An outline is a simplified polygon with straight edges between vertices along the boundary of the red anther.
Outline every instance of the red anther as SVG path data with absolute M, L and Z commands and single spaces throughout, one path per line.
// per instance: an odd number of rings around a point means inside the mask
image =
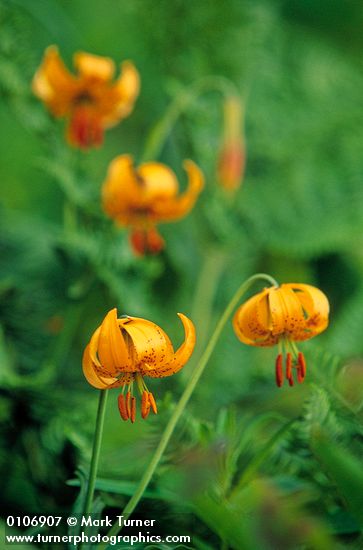
M 143 229 L 139 229 L 135 228 L 136 229 L 133 229 L 129 237 L 130 244 L 133 251 L 136 255 L 141 256 L 145 255 L 145 253 L 147 249 L 147 244 L 145 231 Z
M 152 227 L 147 230 L 147 239 L 146 237 L 147 245 L 147 251 L 152 254 L 157 254 L 163 249 L 165 244 L 164 240 L 158 232 L 156 228 Z
M 277 355 L 275 367 L 276 381 L 277 386 L 280 387 L 282 386 L 284 378 L 283 377 L 283 358 L 281 353 Z
M 155 415 L 158 412 L 156 403 L 152 393 L 150 392 L 148 392 L 148 396 L 150 404 L 151 407 Z
M 88 107 L 84 106 L 83 107 L 79 106 L 75 110 L 71 118 L 68 130 L 68 137 L 71 144 L 81 148 L 86 149 L 92 146 L 96 146 L 101 144 L 103 140 L 103 130 L 100 117 Z
M 305 358 L 302 352 L 299 352 L 298 357 L 298 364 L 300 372 L 300 374 L 302 377 L 302 379 L 304 379 L 306 374 L 306 363 Z
M 123 394 L 119 394 L 118 399 L 118 406 L 121 418 L 125 421 L 126 421 L 130 418 L 129 417 L 126 406 L 125 399 Z
M 131 394 L 129 390 L 126 395 L 126 408 L 129 419 L 131 416 Z
M 303 382 L 305 377 L 304 374 L 303 369 L 300 365 L 297 370 L 297 379 L 298 383 L 302 383 Z
M 288 379 L 292 378 L 292 357 L 290 351 L 286 356 L 286 378 Z
M 134 423 L 136 418 L 136 398 L 133 396 L 131 399 L 131 415 L 130 413 L 131 422 Z
M 147 391 L 144 391 L 142 395 L 141 411 L 141 415 L 143 419 L 146 419 L 149 414 L 150 410 L 150 403 L 149 396 Z

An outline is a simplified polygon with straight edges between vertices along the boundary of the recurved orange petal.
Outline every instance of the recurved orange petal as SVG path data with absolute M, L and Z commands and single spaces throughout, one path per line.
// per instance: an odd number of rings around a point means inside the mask
M 293 290 L 289 287 L 285 285 L 280 285 L 282 286 L 278 289 L 279 295 L 283 303 L 285 315 L 284 322 L 285 327 L 284 332 L 289 335 L 290 335 L 293 340 L 297 338 L 305 332 L 306 332 L 306 323 L 303 312 L 302 306 Z
M 51 46 L 46 49 L 43 60 L 33 79 L 32 88 L 35 95 L 41 99 L 55 116 L 62 116 L 69 113 L 74 96 L 78 93 L 79 87 L 77 80 L 68 70 L 60 57 L 56 46 Z
M 135 101 L 139 93 L 140 85 L 140 79 L 139 74 L 134 65 L 130 61 L 126 61 L 121 64 L 121 72 L 119 77 L 113 85 L 109 89 L 106 100 L 110 107 L 109 113 L 105 113 L 104 120 L 105 125 L 109 127 L 116 123 L 119 119 L 127 116 L 131 111 Z
M 90 80 L 96 80 L 106 82 L 112 80 L 115 70 L 115 66 L 113 60 L 109 58 L 83 52 L 76 52 L 73 57 L 74 65 L 80 76 Z
M 305 284 L 299 284 L 292 283 L 284 286 L 289 287 L 294 291 L 296 297 L 301 304 L 305 313 L 306 319 L 306 327 L 315 335 L 316 335 L 322 332 L 327 328 L 329 320 L 329 303 L 327 298 L 323 292 L 314 286 Z
M 133 160 L 131 156 L 127 155 L 120 155 L 111 162 L 106 179 L 102 187 L 102 196 L 103 208 L 108 215 L 115 218 L 119 223 L 127 225 L 132 217 L 132 212 L 143 206 L 143 182 L 139 180 L 136 172 L 133 166 Z
M 124 374 L 117 378 L 106 377 L 98 375 L 91 357 L 88 344 L 85 350 L 83 356 L 82 363 L 83 373 L 89 384 L 98 389 L 109 389 L 119 387 L 124 385 L 130 383 L 132 379 L 132 375 L 128 374 Z
M 236 334 L 241 341 L 249 345 L 260 346 L 268 346 L 276 344 L 276 339 L 272 332 L 272 323 L 269 308 L 269 296 L 272 289 L 267 288 L 242 304 L 236 312 L 233 320 L 233 324 Z
M 143 188 L 143 197 L 146 203 L 152 205 L 154 201 L 163 200 L 161 201 L 166 201 L 176 195 L 178 190 L 178 181 L 173 171 L 167 166 L 158 162 L 148 162 L 140 165 L 137 171 L 139 175 L 144 183 Z
M 119 327 L 117 317 L 117 311 L 114 307 L 106 316 L 101 325 L 98 341 L 98 347 L 97 351 L 99 360 L 103 368 L 108 372 L 110 376 L 117 376 L 124 372 L 133 372 L 133 366 L 129 356 L 127 347 Z
M 194 162 L 190 160 L 186 160 L 184 163 L 184 167 L 188 175 L 188 186 L 186 191 L 179 196 L 171 197 L 170 200 L 161 200 L 155 201 L 153 208 L 152 219 L 156 222 L 162 222 L 179 219 L 183 217 L 191 210 L 195 203 L 199 194 L 203 188 L 204 184 L 204 177 L 202 172 Z
M 179 313 L 178 314 L 183 324 L 185 335 L 184 342 L 175 353 L 169 362 L 160 366 L 160 367 L 148 372 L 144 371 L 144 375 L 155 378 L 171 376 L 180 370 L 188 361 L 194 349 L 196 341 L 195 327 L 191 320 L 183 314 Z
M 95 366 L 91 358 L 90 351 L 90 345 L 87 345 L 84 351 L 82 362 L 82 366 L 84 375 L 88 382 L 94 387 L 98 389 L 106 389 L 108 386 L 107 382 L 102 380 L 100 376 L 98 376 L 95 370 Z M 111 383 L 116 379 L 110 378 Z
M 271 317 L 272 327 L 272 334 L 277 336 L 283 334 L 285 330 L 286 323 L 286 319 L 288 315 L 287 309 L 280 290 L 280 287 L 276 288 L 273 288 L 269 294 L 269 309 Z

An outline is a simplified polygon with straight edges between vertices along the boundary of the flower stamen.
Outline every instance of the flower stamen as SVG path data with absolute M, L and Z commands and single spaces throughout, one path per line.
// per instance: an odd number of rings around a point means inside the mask
M 150 392 L 148 392 L 148 396 L 149 402 L 154 413 L 155 414 L 159 413 L 158 412 L 156 402 L 152 393 Z
M 130 418 L 132 423 L 134 423 L 136 418 L 136 399 L 133 395 L 131 398 L 131 411 Z
M 304 379 L 306 374 L 306 363 L 305 358 L 302 352 L 299 352 L 298 357 L 298 363 L 299 369 L 302 379 Z
M 148 397 L 148 393 L 147 391 L 143 391 L 142 398 L 141 411 L 141 415 L 143 419 L 146 419 L 148 417 L 150 410 L 150 402 Z
M 279 388 L 283 385 L 283 364 L 282 360 L 283 358 L 281 353 L 279 353 L 276 359 L 275 369 L 276 377 L 276 383 Z
M 129 419 L 131 416 L 131 393 L 129 389 L 126 395 L 126 408 L 128 416 Z
M 122 392 L 118 397 L 118 406 L 121 418 L 125 421 L 127 421 L 129 418 L 125 401 L 125 398 Z

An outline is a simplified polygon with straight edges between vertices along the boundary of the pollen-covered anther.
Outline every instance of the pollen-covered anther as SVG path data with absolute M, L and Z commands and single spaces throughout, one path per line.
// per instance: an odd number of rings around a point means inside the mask
M 129 414 L 128 414 L 126 405 L 125 398 L 123 394 L 119 394 L 118 399 L 118 406 L 121 418 L 125 421 L 127 421 L 129 418 Z
M 148 392 L 148 397 L 150 405 L 155 415 L 158 412 L 156 402 L 152 393 L 150 392 Z
M 133 395 L 131 398 L 130 408 L 131 410 L 130 418 L 132 423 L 134 423 L 136 418 L 136 399 Z
M 288 352 L 286 356 L 286 377 L 288 381 L 290 387 L 292 387 L 294 385 L 294 381 L 292 371 L 292 356 L 290 352 Z
M 276 377 L 276 383 L 278 387 L 282 387 L 284 378 L 283 375 L 283 358 L 281 353 L 277 355 L 275 367 Z
M 304 379 L 306 374 L 306 363 L 305 358 L 302 352 L 299 352 L 298 357 L 298 366 L 302 379 Z
M 147 391 L 143 391 L 142 397 L 141 408 L 141 415 L 143 419 L 146 419 L 148 417 L 150 410 L 151 405 L 150 402 L 149 398 L 149 394 Z
M 126 408 L 129 419 L 131 416 L 131 394 L 129 390 L 126 395 Z

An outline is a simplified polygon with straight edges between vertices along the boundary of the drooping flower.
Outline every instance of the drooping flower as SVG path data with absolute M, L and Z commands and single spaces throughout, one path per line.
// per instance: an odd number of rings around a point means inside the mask
M 178 181 L 173 171 L 164 164 L 157 162 L 146 162 L 135 169 L 132 157 L 128 155 L 121 155 L 111 162 L 106 179 L 102 188 L 102 198 L 104 210 L 118 225 L 131 228 L 130 239 L 133 250 L 138 254 L 157 253 L 164 247 L 164 241 L 157 230 L 156 223 L 175 221 L 183 217 L 192 209 L 204 184 L 204 178 L 201 171 L 195 163 L 189 160 L 184 161 L 184 167 L 188 175 L 188 187 L 183 193 L 178 194 Z
M 276 384 L 281 387 L 286 376 L 290 386 L 294 384 L 293 373 L 296 369 L 297 379 L 299 383 L 303 382 L 306 372 L 306 363 L 303 353 L 298 350 L 295 342 L 307 340 L 323 332 L 328 327 L 329 303 L 324 293 L 312 285 L 290 283 L 275 287 L 266 288 L 261 292 L 252 297 L 239 307 L 233 319 L 233 327 L 238 338 L 246 344 L 254 346 L 273 346 L 278 343 L 279 351 L 276 360 Z M 283 366 L 285 361 L 285 375 Z
M 104 130 L 116 124 L 122 119 L 128 116 L 132 109 L 139 92 L 139 75 L 135 67 L 130 61 L 126 61 L 121 64 L 121 73 L 117 80 L 113 80 L 115 69 L 114 63 L 110 58 L 98 56 L 83 52 L 76 53 L 73 58 L 76 74 L 70 73 L 60 57 L 56 46 L 51 46 L 46 49 L 43 60 L 33 79 L 32 88 L 36 96 L 43 101 L 51 113 L 56 117 L 64 117 L 68 119 L 67 136 L 68 142 L 73 146 L 85 149 L 102 143 Z
M 234 191 L 241 185 L 245 171 L 246 155 L 245 140 L 243 132 L 243 108 L 240 97 L 234 96 L 230 96 L 226 98 L 224 105 L 224 118 L 223 137 L 218 159 L 217 173 L 220 184 L 228 191 Z
M 83 372 L 88 382 L 96 388 L 104 390 L 112 388 L 122 387 L 122 392 L 118 398 L 118 404 L 121 417 L 125 421 L 129 419 L 134 423 L 136 415 L 136 399 L 133 391 L 134 381 L 141 396 L 141 418 L 147 418 L 151 408 L 156 415 L 157 409 L 155 399 L 145 384 L 144 377 L 158 378 L 170 376 L 179 371 L 188 361 L 194 349 L 196 339 L 194 326 L 191 320 L 181 313 L 178 314 L 183 324 L 185 333 L 185 340 L 176 352 L 167 334 L 157 325 L 145 319 L 127 316 L 118 317 L 116 308 L 108 312 L 102 323 L 93 334 L 83 354 Z

